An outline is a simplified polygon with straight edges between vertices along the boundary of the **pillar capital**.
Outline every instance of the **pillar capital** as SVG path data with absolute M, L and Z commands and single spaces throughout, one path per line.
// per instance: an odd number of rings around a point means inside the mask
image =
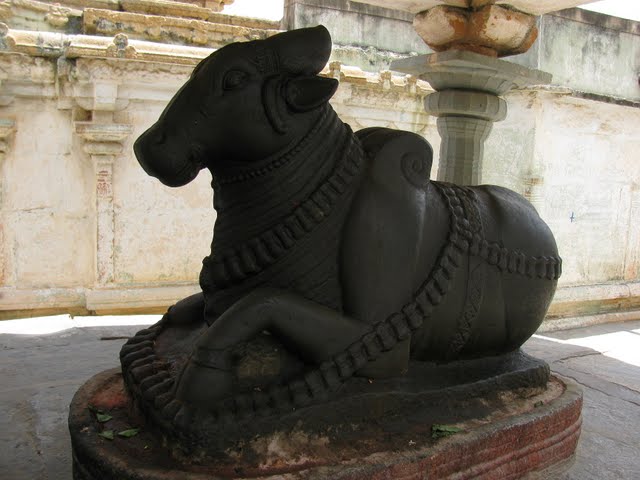
M 392 69 L 397 71 L 414 75 L 421 79 L 426 81 L 437 91 L 448 89 L 465 89 L 491 92 L 496 95 L 502 95 L 513 88 L 521 88 L 531 85 L 547 84 L 551 81 L 552 75 L 546 72 L 529 68 L 510 62 L 463 50 L 448 51 L 396 60 L 392 62 Z

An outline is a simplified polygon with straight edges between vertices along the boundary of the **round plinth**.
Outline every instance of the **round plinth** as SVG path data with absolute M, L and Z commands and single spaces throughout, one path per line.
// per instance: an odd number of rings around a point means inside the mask
M 116 369 L 97 374 L 78 390 L 70 406 L 69 425 L 72 439 L 74 480 L 113 480 L 232 479 L 251 478 L 267 480 L 284 479 L 335 480 L 455 478 L 513 479 L 563 463 L 573 455 L 580 434 L 582 395 L 576 384 L 552 376 L 545 391 L 533 396 L 523 397 L 514 392 L 504 394 L 488 415 L 453 424 L 416 424 L 396 430 L 386 429 L 382 438 L 352 438 L 354 447 L 346 454 L 342 446 L 339 452 L 330 438 L 301 431 L 279 432 L 246 440 L 247 447 L 252 444 L 253 452 L 262 451 L 261 455 L 250 457 L 239 451 L 225 451 L 226 461 L 199 460 L 165 448 L 151 432 L 144 428 L 144 419 L 138 415 L 124 387 L 120 371 Z M 131 437 L 117 435 L 133 428 L 140 428 L 138 433 Z M 106 430 L 114 433 L 113 440 L 101 436 Z M 96 412 L 102 412 L 109 417 L 99 416 Z

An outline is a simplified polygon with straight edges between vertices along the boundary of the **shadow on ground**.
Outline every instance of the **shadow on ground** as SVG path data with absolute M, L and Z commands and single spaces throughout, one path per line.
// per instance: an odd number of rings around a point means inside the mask
M 62 480 L 71 478 L 70 444 L 67 429 L 68 406 L 76 389 L 90 377 L 100 371 L 118 366 L 118 353 L 126 338 L 144 327 L 132 326 L 76 328 L 48 335 L 0 334 L 0 379 L 2 387 L 0 394 L 0 471 L 2 480 Z M 640 322 L 628 322 L 559 332 L 533 338 L 524 346 L 527 353 L 545 359 L 554 372 L 578 382 L 584 389 L 583 429 L 575 462 L 569 471 L 554 477 L 560 480 L 631 480 L 640 478 L 640 446 L 638 441 L 640 429 Z

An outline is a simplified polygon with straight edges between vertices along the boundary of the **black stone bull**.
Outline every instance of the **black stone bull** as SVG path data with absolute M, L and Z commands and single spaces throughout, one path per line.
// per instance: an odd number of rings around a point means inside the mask
M 337 116 L 328 102 L 338 86 L 337 80 L 317 76 L 330 56 L 331 39 L 324 26 L 282 33 L 265 40 L 227 45 L 202 61 L 156 122 L 135 144 L 135 154 L 146 172 L 172 187 L 187 184 L 205 167 L 212 172 L 217 214 L 211 255 L 204 260 L 200 281 L 204 293 L 182 300 L 167 315 L 172 322 L 203 321 L 209 324 L 181 375 L 175 394 L 180 400 L 205 408 L 234 391 L 230 349 L 266 330 L 311 367 L 304 376 L 312 390 L 357 374 L 376 378 L 403 374 L 411 360 L 448 360 L 495 355 L 515 350 L 537 330 L 550 304 L 561 268 L 553 235 L 532 206 L 518 194 L 497 186 L 461 187 L 428 180 L 433 152 L 426 140 L 412 133 L 379 128 L 354 133 Z

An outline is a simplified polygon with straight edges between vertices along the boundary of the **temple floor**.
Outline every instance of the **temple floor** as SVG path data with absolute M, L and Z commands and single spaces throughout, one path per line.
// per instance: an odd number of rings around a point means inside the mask
M 158 316 L 100 317 L 81 317 L 58 316 L 0 322 L 0 406 L 3 413 L 0 417 L 0 470 L 4 480 L 54 480 L 71 478 L 71 449 L 67 425 L 68 409 L 73 393 L 91 376 L 105 369 L 117 367 L 119 350 L 127 338 L 148 324 L 154 323 Z M 608 324 L 536 335 L 525 344 L 525 351 L 548 362 L 555 373 L 573 380 L 583 386 L 584 400 L 582 433 L 578 447 L 575 462 L 569 470 L 556 478 L 563 480 L 592 480 L 634 479 L 640 471 L 640 448 L 637 441 L 637 433 L 640 429 L 640 321 Z

